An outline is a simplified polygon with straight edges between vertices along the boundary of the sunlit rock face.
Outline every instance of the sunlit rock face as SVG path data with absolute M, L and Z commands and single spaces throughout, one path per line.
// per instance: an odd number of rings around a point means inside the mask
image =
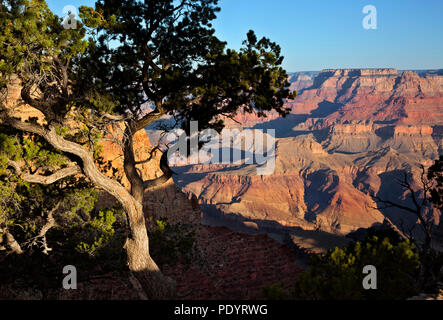
M 174 181 L 186 194 L 196 196 L 209 223 L 219 223 L 223 218 L 227 225 L 254 223 L 256 228 L 276 232 L 291 232 L 299 228 L 307 230 L 319 230 L 343 235 L 358 229 L 380 224 L 386 216 L 398 226 L 409 227 L 418 221 L 414 215 L 392 208 L 380 209 L 374 201 L 372 195 L 413 206 L 410 199 L 395 180 L 403 178 L 404 172 L 412 171 L 412 180 L 417 191 L 420 186 L 420 164 L 429 167 L 443 150 L 443 76 L 438 72 L 416 74 L 410 71 L 399 72 L 395 69 L 341 69 L 337 70 L 323 70 L 315 78 L 305 74 L 291 75 L 292 88 L 300 90 L 300 95 L 293 101 L 288 101 L 287 106 L 291 108 L 291 114 L 284 119 L 272 112 L 266 119 L 240 114 L 235 118 L 240 124 L 228 121 L 229 127 L 237 127 L 276 130 L 276 166 L 273 174 L 266 176 L 257 175 L 254 165 L 230 165 L 222 166 L 194 165 L 178 167 Z M 439 223 L 439 213 L 431 209 L 428 214 L 435 217 L 435 224 Z
M 411 71 L 406 71 L 400 74 L 394 69 L 343 69 L 341 70 L 324 70 L 315 78 L 312 86 L 303 90 L 302 94 L 289 104 L 293 113 L 310 114 L 314 116 L 340 120 L 361 120 L 388 121 L 409 124 L 443 124 L 443 112 L 441 106 L 443 102 L 443 76 L 433 73 L 426 73 L 421 76 Z

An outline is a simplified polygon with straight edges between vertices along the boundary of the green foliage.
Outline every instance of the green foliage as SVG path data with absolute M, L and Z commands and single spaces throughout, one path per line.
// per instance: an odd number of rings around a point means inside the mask
M 92 110 L 113 106 L 108 109 L 121 114 L 131 112 L 137 115 L 142 104 L 148 102 L 165 111 L 174 114 L 186 131 L 191 120 L 199 121 L 199 129 L 213 128 L 220 131 L 224 124 L 219 116 L 236 113 L 242 105 L 245 112 L 257 112 L 261 115 L 268 110 L 276 110 L 284 116 L 289 111 L 283 107 L 284 99 L 294 99 L 294 94 L 289 91 L 288 75 L 281 66 L 283 59 L 280 48 L 277 44 L 266 38 L 258 40 L 253 31 L 249 32 L 243 48 L 239 52 L 226 48 L 226 44 L 215 37 L 211 22 L 216 18 L 216 13 L 221 9 L 217 6 L 218 0 L 185 0 L 180 3 L 173 0 L 159 1 L 124 1 L 105 0 L 97 1 L 94 8 L 84 6 L 80 8 L 80 16 L 91 36 L 85 59 L 78 60 L 81 66 L 77 75 L 84 87 L 95 89 L 89 95 Z
M 0 181 L 0 230 L 7 229 L 15 224 L 17 217 L 14 217 L 14 213 L 20 209 L 20 204 L 23 200 L 23 196 L 16 193 L 14 187 L 10 183 L 10 181 Z M 0 231 L 0 237 L 3 235 Z
M 47 215 L 59 202 L 59 207 L 54 216 L 59 228 L 63 230 L 69 229 L 71 223 L 88 218 L 95 205 L 97 198 L 97 194 L 95 190 L 86 184 L 79 183 L 78 181 L 64 181 L 65 185 L 58 183 L 48 186 L 23 183 L 19 180 L 14 184 L 8 184 L 7 194 L 0 202 L 0 229 L 8 230 L 22 246 L 22 250 L 32 249 L 36 249 L 28 246 L 28 240 L 36 237 L 43 226 L 47 221 Z M 0 181 L 0 193 L 7 189 Z
M 69 208 L 70 216 L 66 213 L 68 219 L 72 219 L 72 217 L 77 217 L 79 213 L 84 217 L 89 217 L 94 208 L 98 198 L 98 194 L 96 189 L 92 188 L 83 188 L 85 189 L 69 190 L 65 193 L 63 201 L 66 208 Z
M 262 294 L 265 300 L 288 300 L 290 297 L 289 293 L 283 288 L 283 283 L 279 284 L 272 284 L 263 288 L 263 290 Z
M 82 271 L 79 275 L 79 281 L 83 281 L 93 274 L 117 271 L 123 276 L 127 273 L 126 255 L 123 249 L 123 244 L 126 238 L 126 220 L 120 207 L 98 211 L 93 210 L 87 217 L 79 213 L 90 211 L 78 208 L 78 215 L 63 214 L 55 217 L 59 225 L 51 229 L 47 235 L 48 245 L 53 249 L 49 255 L 44 255 L 38 250 L 21 255 L 6 255 L 0 254 L 0 283 L 6 283 L 13 282 L 13 286 L 18 286 L 24 290 L 34 287 L 41 291 L 50 288 L 59 288 L 63 277 L 60 271 L 66 265 L 74 265 Z M 22 244 L 21 237 L 17 237 Z
M 54 241 L 59 241 L 61 246 L 56 249 L 64 252 L 64 258 L 71 263 L 85 268 L 94 267 L 98 264 L 102 267 L 109 270 L 126 270 L 126 256 L 123 246 L 127 236 L 127 228 L 126 217 L 122 208 L 118 206 L 108 209 L 98 210 L 94 208 L 90 211 L 87 209 L 81 209 L 77 215 L 65 215 L 63 224 L 53 232 L 49 240 Z
M 8 134 L 0 132 L 0 155 L 3 159 L 7 159 L 17 161 L 24 161 L 37 168 L 51 168 L 56 169 L 61 167 L 66 164 L 67 160 L 66 156 L 55 150 L 39 137 L 33 136 L 24 136 L 22 133 Z
M 195 232 L 191 225 L 181 224 L 169 224 L 167 219 L 155 220 L 155 227 L 149 232 L 150 238 L 150 251 L 156 262 L 160 265 L 168 264 L 173 265 L 179 262 L 183 262 L 188 264 L 192 261 L 194 244 L 195 242 Z
M 107 245 L 114 235 L 115 231 L 113 225 L 116 221 L 113 210 L 106 210 L 104 211 L 99 211 L 97 216 L 92 218 L 91 220 L 84 224 L 80 233 L 77 237 L 82 240 L 77 244 L 76 249 L 80 253 L 85 253 L 92 256 L 100 249 Z
M 62 55 L 66 58 L 71 58 L 85 50 L 87 45 L 87 41 L 81 40 L 84 36 L 84 30 L 79 23 L 78 29 L 64 29 L 62 23 L 62 19 L 54 15 L 49 9 L 45 1 L 35 0 L 2 0 L 0 3 L 0 41 L 2 45 L 0 48 L 0 72 L 3 76 L 3 85 L 6 78 L 13 73 L 20 74 L 25 79 L 30 79 L 30 68 L 43 73 L 51 73 L 52 61 L 48 60 L 48 56 L 52 57 Z
M 403 299 L 417 294 L 417 285 L 416 281 L 420 265 L 419 256 L 415 249 L 415 246 L 408 241 L 402 241 L 393 246 L 388 238 L 380 238 L 373 236 L 361 242 L 353 243 L 347 247 L 331 249 L 324 255 L 314 256 L 311 261 L 309 269 L 297 280 L 295 288 L 295 297 L 303 299 L 326 300 L 345 299 Z M 374 265 L 377 270 L 377 290 L 365 290 L 361 284 L 365 275 L 362 272 L 365 265 Z
M 118 100 L 114 100 L 112 95 L 106 93 L 102 93 L 95 91 L 93 91 L 88 95 L 87 100 L 88 104 L 82 104 L 81 107 L 88 107 L 94 110 L 99 110 L 104 113 L 112 113 L 115 108 L 119 106 L 119 102 Z
M 69 129 L 66 127 L 57 126 L 56 129 L 56 133 L 61 136 L 64 137 L 69 133 Z
M 8 164 L 8 160 L 13 160 L 20 166 L 23 173 L 33 172 L 43 175 L 63 167 L 68 158 L 55 150 L 39 137 L 9 130 L 0 125 L 0 229 L 12 234 L 25 251 L 36 249 L 33 241 L 45 223 L 49 212 L 59 203 L 55 217 L 60 228 L 65 228 L 73 221 L 79 221 L 83 218 L 88 219 L 95 206 L 97 199 L 97 191 L 82 178 L 70 177 L 50 185 L 31 184 L 22 180 L 22 176 L 18 174 L 15 168 Z
M 85 33 L 80 24 L 76 30 L 63 28 L 62 19 L 54 15 L 49 9 L 45 1 L 37 0 L 1 0 L 0 5 L 0 47 L 0 89 L 5 89 L 10 79 L 11 75 L 16 74 L 23 82 L 31 83 L 38 75 L 45 79 L 44 86 L 56 80 L 54 76 L 54 57 L 60 58 L 62 64 L 85 50 L 88 42 L 83 40 Z M 63 112 L 62 105 L 59 111 Z

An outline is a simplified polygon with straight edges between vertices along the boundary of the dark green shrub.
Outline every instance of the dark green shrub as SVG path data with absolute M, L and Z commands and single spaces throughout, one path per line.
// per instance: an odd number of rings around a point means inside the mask
M 82 227 L 82 231 L 79 236 L 80 241 L 74 249 L 80 253 L 85 253 L 92 256 L 96 254 L 98 250 L 102 248 L 108 244 L 114 235 L 115 231 L 113 225 L 116 221 L 113 210 L 106 210 L 104 211 L 99 211 L 97 216 L 93 218 L 89 221 Z
M 283 283 L 281 284 L 272 284 L 263 288 L 262 294 L 265 300 L 288 300 L 290 297 L 289 293 L 283 288 Z
M 150 248 L 151 254 L 156 262 L 160 265 L 168 264 L 173 265 L 177 264 L 179 262 L 188 264 L 192 261 L 195 241 L 195 232 L 192 225 L 177 223 L 179 224 L 172 224 L 168 223 L 167 219 L 163 218 L 162 219 L 156 220 L 154 228 L 149 232 L 150 240 Z
M 394 245 L 388 238 L 380 238 L 376 236 L 371 236 L 363 241 L 354 243 L 344 248 L 337 248 L 329 250 L 326 254 L 312 257 L 310 268 L 296 281 L 295 292 L 296 297 L 302 299 L 326 300 L 333 299 L 405 299 L 418 293 L 417 282 L 420 264 L 419 257 L 414 245 L 407 241 L 401 241 Z M 377 290 L 365 290 L 362 285 L 363 279 L 366 275 L 362 273 L 365 265 L 374 265 L 377 270 Z

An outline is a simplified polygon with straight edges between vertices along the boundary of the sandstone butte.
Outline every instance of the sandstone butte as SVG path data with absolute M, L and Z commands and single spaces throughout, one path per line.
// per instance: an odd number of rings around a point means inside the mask
M 418 74 L 411 71 L 399 72 L 395 69 L 327 69 L 320 72 L 302 72 L 294 74 L 289 78 L 291 90 L 297 90 L 298 96 L 295 100 L 287 102 L 287 107 L 291 108 L 291 113 L 307 115 L 311 117 L 325 118 L 331 121 L 344 120 L 359 120 L 388 121 L 392 123 L 399 123 L 415 125 L 422 124 L 443 125 L 443 112 L 441 106 L 443 99 L 443 71 Z M 246 126 L 253 123 L 268 121 L 277 117 L 276 113 L 270 113 L 268 118 L 258 118 L 253 115 L 240 113 L 236 119 Z

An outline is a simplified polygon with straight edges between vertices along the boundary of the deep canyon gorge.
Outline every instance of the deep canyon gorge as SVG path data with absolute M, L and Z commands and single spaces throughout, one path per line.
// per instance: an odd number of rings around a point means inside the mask
M 234 121 L 227 119 L 228 128 L 276 129 L 276 169 L 272 175 L 256 175 L 256 165 L 191 165 L 174 168 L 178 174 L 173 177 L 178 187 L 190 197 L 196 197 L 204 214 L 203 220 L 210 225 L 223 225 L 246 232 L 290 235 L 298 245 L 322 249 L 322 242 L 329 242 L 333 247 L 337 235 L 344 236 L 356 230 L 382 224 L 387 217 L 397 227 L 406 229 L 417 223 L 417 219 L 413 214 L 394 208 L 380 208 L 373 198 L 377 197 L 412 205 L 410 198 L 397 181 L 407 172 L 418 193 L 420 185 L 420 164 L 428 168 L 443 150 L 443 71 L 400 72 L 395 69 L 342 69 L 292 74 L 290 87 L 300 93 L 294 101 L 287 102 L 291 114 L 284 118 L 271 113 L 265 118 L 259 118 L 252 114 L 238 114 Z M 438 211 L 431 211 L 436 225 L 441 225 Z M 322 241 L 323 236 L 333 240 Z

